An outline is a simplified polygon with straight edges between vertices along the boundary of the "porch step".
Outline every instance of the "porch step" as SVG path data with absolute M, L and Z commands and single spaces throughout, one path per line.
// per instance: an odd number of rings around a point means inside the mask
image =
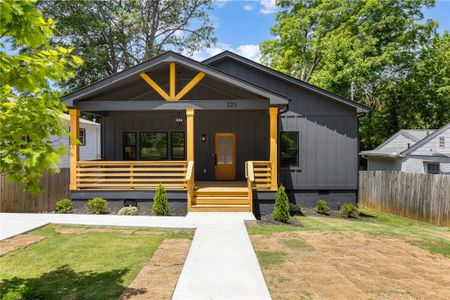
M 248 205 L 236 205 L 228 204 L 224 205 L 218 204 L 196 204 L 191 206 L 190 211 L 197 212 L 208 212 L 206 211 L 213 212 L 246 212 L 250 211 L 250 206 Z
M 239 204 L 248 205 L 249 203 L 249 199 L 247 195 L 243 195 L 245 196 L 195 196 L 193 200 L 193 204 L 225 204 L 223 205 L 230 204 Z
M 238 186 L 233 183 L 220 183 L 216 185 L 212 183 L 202 184 L 195 187 L 190 211 L 234 211 L 239 212 L 252 210 L 249 202 L 248 187 L 241 185 Z M 246 183 L 238 183 L 242 185 Z

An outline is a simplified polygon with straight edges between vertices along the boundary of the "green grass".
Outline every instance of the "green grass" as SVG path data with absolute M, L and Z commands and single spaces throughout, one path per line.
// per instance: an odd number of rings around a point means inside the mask
M 47 237 L 45 239 L 26 248 L 9 253 L 0 258 L 1 299 L 117 299 L 136 276 L 143 266 L 150 258 L 165 238 L 191 238 L 193 233 L 185 231 L 155 230 L 159 232 L 164 231 L 163 235 L 127 234 L 117 232 L 105 233 L 61 234 L 55 231 L 58 225 L 50 225 L 30 233 Z
M 316 231 L 339 232 L 362 232 L 371 235 L 387 235 L 405 238 L 411 243 L 435 254 L 439 254 L 450 257 L 450 240 L 443 235 L 450 233 L 450 228 L 436 226 L 423 222 L 367 209 L 360 209 L 362 220 L 348 219 L 341 219 L 328 217 L 304 216 L 297 216 L 298 221 L 305 225 L 302 227 L 297 227 L 286 225 L 270 225 L 264 224 L 260 225 L 248 226 L 248 232 L 252 235 L 257 234 L 262 235 L 266 235 L 278 232 L 299 231 Z
M 315 251 L 315 250 L 312 246 L 302 239 L 298 238 L 294 239 L 289 239 L 287 240 L 283 239 L 282 242 L 284 245 L 292 249 L 295 249 L 305 251 Z
M 256 253 L 259 262 L 262 267 L 270 267 L 277 266 L 282 264 L 286 261 L 287 257 L 288 256 L 286 252 L 276 251 L 256 251 Z

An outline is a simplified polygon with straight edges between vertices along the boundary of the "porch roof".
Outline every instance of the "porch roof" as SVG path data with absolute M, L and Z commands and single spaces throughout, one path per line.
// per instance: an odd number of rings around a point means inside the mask
M 104 92 L 116 89 L 132 78 L 138 78 L 140 73 L 145 72 L 151 69 L 157 69 L 159 65 L 167 65 L 170 63 L 175 63 L 181 67 L 205 73 L 207 78 L 211 78 L 228 86 L 241 90 L 243 94 L 253 95 L 257 98 L 263 100 L 270 101 L 270 105 L 282 105 L 287 104 L 289 100 L 284 96 L 258 86 L 233 76 L 207 65 L 176 53 L 169 51 L 142 63 L 98 81 L 94 83 L 65 95 L 62 99 L 64 104 L 70 107 L 78 106 L 73 101 L 90 100 Z M 145 99 L 136 98 L 138 99 L 119 99 L 122 100 L 134 100 L 141 101 Z M 94 99 L 97 100 L 108 100 L 106 99 Z

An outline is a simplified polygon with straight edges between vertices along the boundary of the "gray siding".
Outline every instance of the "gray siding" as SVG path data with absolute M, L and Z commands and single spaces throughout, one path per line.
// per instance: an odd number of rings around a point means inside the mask
M 236 133 L 236 180 L 245 180 L 245 162 L 251 160 L 269 160 L 269 111 L 196 111 L 194 124 L 195 132 L 195 174 L 196 180 L 214 180 L 214 134 L 217 132 L 232 132 Z M 204 133 L 206 137 L 206 142 L 201 142 L 201 137 Z
M 357 189 L 358 155 L 358 127 L 356 109 L 326 98 L 271 75 L 265 73 L 233 60 L 224 60 L 214 63 L 213 66 L 240 78 L 291 98 L 288 111 L 280 115 L 280 131 L 298 131 L 300 136 L 300 152 L 299 165 L 288 169 L 280 168 L 279 173 L 281 183 L 292 189 Z

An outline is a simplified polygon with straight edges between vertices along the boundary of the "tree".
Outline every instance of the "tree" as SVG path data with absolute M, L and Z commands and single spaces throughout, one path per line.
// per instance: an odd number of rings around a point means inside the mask
M 159 184 L 158 188 L 156 189 L 153 201 L 152 210 L 152 214 L 155 215 L 161 216 L 165 216 L 169 215 L 169 205 L 168 200 L 166 196 L 166 193 L 162 185 L 163 184 Z
M 56 35 L 52 38 L 53 43 L 76 47 L 75 53 L 85 61 L 85 66 L 77 70 L 77 76 L 62 85 L 69 89 L 81 87 L 158 55 L 166 50 L 171 49 L 189 54 L 202 48 L 212 46 L 215 41 L 213 37 L 213 27 L 209 20 L 207 13 L 212 7 L 212 0 L 115 0 L 111 1 L 79 0 L 64 1 L 43 0 L 39 3 L 45 15 L 57 20 Z
M 278 1 L 281 11 L 276 15 L 277 24 L 271 29 L 275 38 L 261 43 L 262 61 L 276 69 L 345 97 L 350 97 L 350 87 L 353 82 L 356 87 L 355 100 L 371 107 L 374 111 L 361 118 L 361 137 L 362 149 L 372 148 L 401 128 L 422 127 L 425 123 L 438 125 L 436 121 L 423 122 L 424 113 L 418 113 L 411 117 L 411 106 L 416 107 L 425 102 L 424 98 L 410 97 L 412 92 L 401 88 L 416 69 L 415 65 L 436 34 L 437 23 L 431 20 L 424 22 L 421 8 L 434 5 L 433 0 L 414 0 L 408 1 L 388 0 L 384 1 L 348 0 L 295 0 L 295 1 Z M 436 115 L 437 110 L 433 108 L 438 106 L 448 111 L 444 106 L 432 104 L 426 107 L 427 115 Z M 432 91 L 424 86 L 416 82 L 416 89 Z M 433 88 L 438 89 L 443 80 L 436 80 L 437 84 Z
M 284 186 L 280 186 L 278 189 L 275 200 L 274 209 L 272 213 L 272 216 L 274 220 L 286 223 L 288 222 L 290 217 L 289 206 L 289 200 L 287 194 L 286 194 Z
M 52 34 L 54 27 L 52 19 L 45 20 L 40 11 L 35 8 L 33 1 L 7 0 L 0 2 L 0 35 L 2 39 L 0 54 L 0 173 L 5 174 L 8 180 L 17 182 L 24 185 L 27 190 L 34 193 L 41 191 L 39 180 L 44 171 L 50 169 L 53 173 L 58 171 L 59 156 L 65 153 L 64 146 L 53 143 L 52 138 L 67 134 L 62 124 L 61 113 L 65 111 L 65 107 L 60 101 L 60 94 L 52 89 L 52 84 L 69 79 L 74 73 L 68 69 L 74 68 L 82 62 L 80 58 L 71 54 L 72 50 L 60 46 L 52 47 L 47 43 Z

